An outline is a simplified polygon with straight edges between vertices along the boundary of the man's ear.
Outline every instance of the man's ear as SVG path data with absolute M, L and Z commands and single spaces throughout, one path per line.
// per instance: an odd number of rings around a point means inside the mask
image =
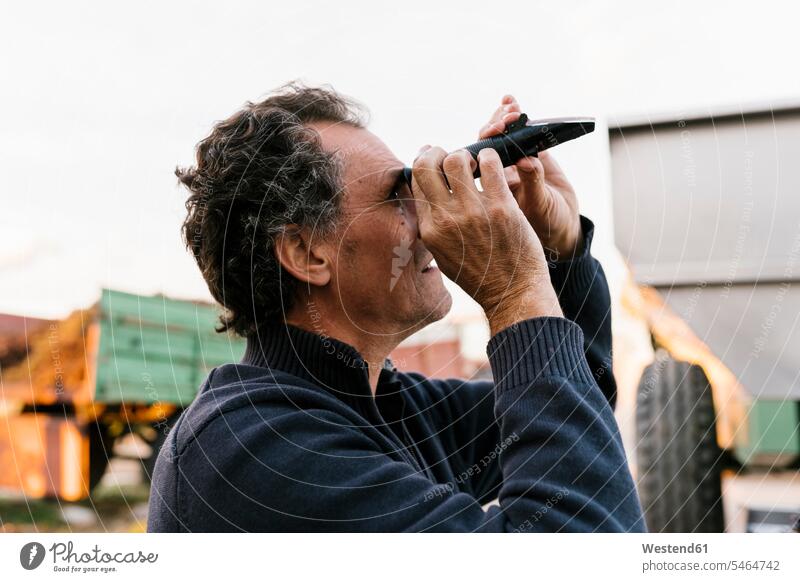
M 308 229 L 299 227 L 295 225 L 288 225 L 281 234 L 277 235 L 275 241 L 275 254 L 282 267 L 295 278 L 310 285 L 323 286 L 330 282 L 332 274 L 332 265 L 327 252 L 327 246 L 319 237 L 315 240 L 309 237 Z

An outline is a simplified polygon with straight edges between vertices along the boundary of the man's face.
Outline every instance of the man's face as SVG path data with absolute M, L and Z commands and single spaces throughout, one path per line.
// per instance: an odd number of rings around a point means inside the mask
M 334 272 L 329 288 L 333 301 L 339 303 L 345 317 L 360 331 L 373 334 L 407 335 L 445 316 L 450 309 L 452 300 L 444 285 L 440 271 L 429 265 L 433 257 L 420 240 L 414 201 L 407 186 L 396 188 L 397 183 L 403 183 L 400 173 L 403 165 L 381 140 L 368 131 L 345 124 L 320 124 L 311 124 L 320 133 L 324 150 L 337 152 L 344 164 L 342 212 L 334 256 Z

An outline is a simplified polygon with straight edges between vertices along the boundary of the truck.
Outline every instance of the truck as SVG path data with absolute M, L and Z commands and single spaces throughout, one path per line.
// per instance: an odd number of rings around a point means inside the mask
M 115 453 L 115 444 L 126 435 L 136 434 L 145 444 L 145 452 L 139 456 L 144 477 L 150 478 L 158 451 L 178 416 L 196 395 L 202 380 L 213 367 L 242 359 L 244 340 L 215 332 L 218 310 L 209 304 L 157 296 L 143 296 L 104 288 L 98 301 L 90 307 L 73 312 L 68 318 L 56 321 L 17 316 L 0 316 L 0 467 L 0 488 L 35 498 L 56 497 L 70 501 L 86 498 L 100 481 Z
M 669 114 L 608 122 L 610 151 L 615 242 L 633 274 L 634 284 L 622 301 L 646 323 L 653 349 L 652 360 L 641 373 L 635 400 L 635 461 L 639 490 L 649 529 L 668 532 L 759 531 L 789 531 L 800 513 L 800 229 L 800 104 Z

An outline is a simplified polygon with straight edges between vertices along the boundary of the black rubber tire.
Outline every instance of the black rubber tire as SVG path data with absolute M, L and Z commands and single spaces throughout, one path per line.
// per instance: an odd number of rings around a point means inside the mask
M 711 387 L 701 367 L 672 359 L 664 349 L 657 349 L 655 361 L 644 371 L 637 395 L 637 443 L 638 487 L 648 529 L 653 532 L 724 532 L 724 519 L 721 488 L 721 475 L 724 455 L 716 440 L 715 412 Z
M 110 458 L 113 454 L 114 438 L 109 434 L 106 426 L 98 422 L 93 422 L 88 427 L 89 453 L 89 490 L 92 491 L 100 482 L 109 464 Z

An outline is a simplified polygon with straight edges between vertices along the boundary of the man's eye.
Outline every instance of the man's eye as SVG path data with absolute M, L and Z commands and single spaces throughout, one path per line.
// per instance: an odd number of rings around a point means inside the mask
M 399 201 L 404 202 L 413 198 L 410 188 L 402 176 L 391 190 L 387 198 L 390 201 Z

